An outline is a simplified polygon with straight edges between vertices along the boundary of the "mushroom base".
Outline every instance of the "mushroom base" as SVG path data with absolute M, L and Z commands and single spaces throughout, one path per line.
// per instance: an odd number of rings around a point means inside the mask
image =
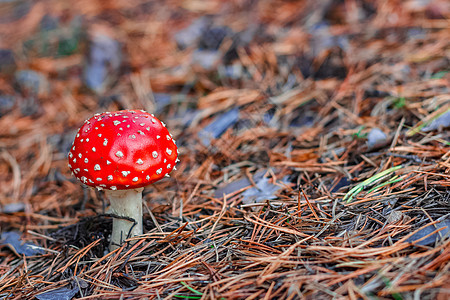
M 135 222 L 125 219 L 114 218 L 110 244 L 110 250 L 114 250 L 120 247 L 125 239 L 143 234 L 142 204 L 142 194 L 143 188 L 136 188 L 138 189 L 122 190 L 105 190 L 106 197 L 110 200 L 112 213 L 118 216 L 129 218 L 135 221 Z

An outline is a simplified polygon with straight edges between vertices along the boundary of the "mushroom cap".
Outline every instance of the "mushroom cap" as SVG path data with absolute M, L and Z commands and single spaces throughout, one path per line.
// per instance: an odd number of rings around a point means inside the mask
M 170 173 L 178 160 L 178 151 L 174 140 L 163 123 L 151 114 L 141 110 L 124 110 L 99 114 L 85 121 L 84 125 L 79 129 L 68 156 L 69 167 L 78 180 L 87 185 L 101 189 L 119 190 L 143 187 L 161 179 Z

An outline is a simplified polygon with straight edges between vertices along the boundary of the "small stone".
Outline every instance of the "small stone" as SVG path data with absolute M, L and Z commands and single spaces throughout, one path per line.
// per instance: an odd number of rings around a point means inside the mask
M 369 133 L 367 137 L 367 144 L 370 149 L 382 146 L 386 144 L 387 142 L 387 136 L 381 129 L 377 128 L 373 128 Z

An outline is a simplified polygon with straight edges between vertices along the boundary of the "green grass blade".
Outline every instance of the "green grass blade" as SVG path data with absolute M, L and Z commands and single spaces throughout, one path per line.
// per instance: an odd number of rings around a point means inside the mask
M 374 183 L 386 176 L 403 167 L 400 165 L 385 170 L 373 176 L 358 184 L 354 187 L 343 197 L 343 201 L 347 201 L 348 204 L 353 198 L 355 196 L 362 191 L 365 187 Z
M 194 289 L 184 282 L 182 280 L 180 283 L 184 286 L 189 290 L 194 293 L 201 296 L 204 294 Z
M 387 185 L 398 182 L 402 180 L 402 178 L 397 178 L 400 176 L 396 175 L 390 180 L 386 182 L 380 184 L 374 187 L 368 191 L 367 190 L 367 194 L 369 194 L 374 191 Z

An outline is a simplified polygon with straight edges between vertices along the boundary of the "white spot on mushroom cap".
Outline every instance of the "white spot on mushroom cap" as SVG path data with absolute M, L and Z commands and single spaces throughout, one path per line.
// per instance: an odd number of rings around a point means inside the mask
M 111 186 L 110 189 L 113 190 L 117 190 L 117 187 L 115 186 Z
M 160 169 L 156 170 L 156 174 L 158 174 L 158 175 L 162 173 L 162 168 L 158 168 Z
M 72 152 L 69 152 L 69 158 L 72 158 L 73 156 Z
M 143 160 L 142 159 L 138 159 L 136 162 L 137 164 L 142 165 L 143 164 Z
M 156 135 L 156 139 L 159 139 L 161 137 L 158 135 Z
M 108 160 L 106 161 L 107 165 L 110 165 L 112 163 Z
M 114 123 L 113 124 L 116 126 L 120 124 L 121 122 L 116 120 L 112 122 Z
M 98 171 L 101 170 L 100 166 L 101 165 L 97 164 L 94 166 L 94 170 Z
M 148 174 L 146 177 L 146 180 L 150 180 L 150 176 Z
M 97 181 L 102 181 L 102 178 L 96 178 Z
M 92 151 L 95 152 L 96 152 L 96 148 L 94 147 L 92 147 Z
M 121 151 L 117 151 L 115 155 L 120 158 L 124 157 L 124 155 Z
M 157 151 L 153 151 L 152 154 L 153 158 L 157 158 L 158 156 L 158 152 Z
M 108 175 L 107 180 L 109 181 L 113 180 L 113 176 L 112 175 Z
M 138 177 L 134 177 L 132 180 L 133 182 L 137 182 L 138 181 Z
M 85 163 L 88 163 L 88 159 L 86 157 L 84 160 Z
M 136 139 L 136 135 L 133 134 L 128 137 L 131 139 Z
M 105 146 L 107 146 L 108 141 L 109 140 L 105 138 L 103 144 Z
M 130 171 L 123 171 L 121 172 L 124 177 L 126 177 L 132 172 Z
M 169 156 L 170 155 L 172 154 L 172 150 L 168 148 L 166 148 L 166 152 Z
M 82 154 L 80 152 L 78 155 L 79 158 L 82 158 Z

